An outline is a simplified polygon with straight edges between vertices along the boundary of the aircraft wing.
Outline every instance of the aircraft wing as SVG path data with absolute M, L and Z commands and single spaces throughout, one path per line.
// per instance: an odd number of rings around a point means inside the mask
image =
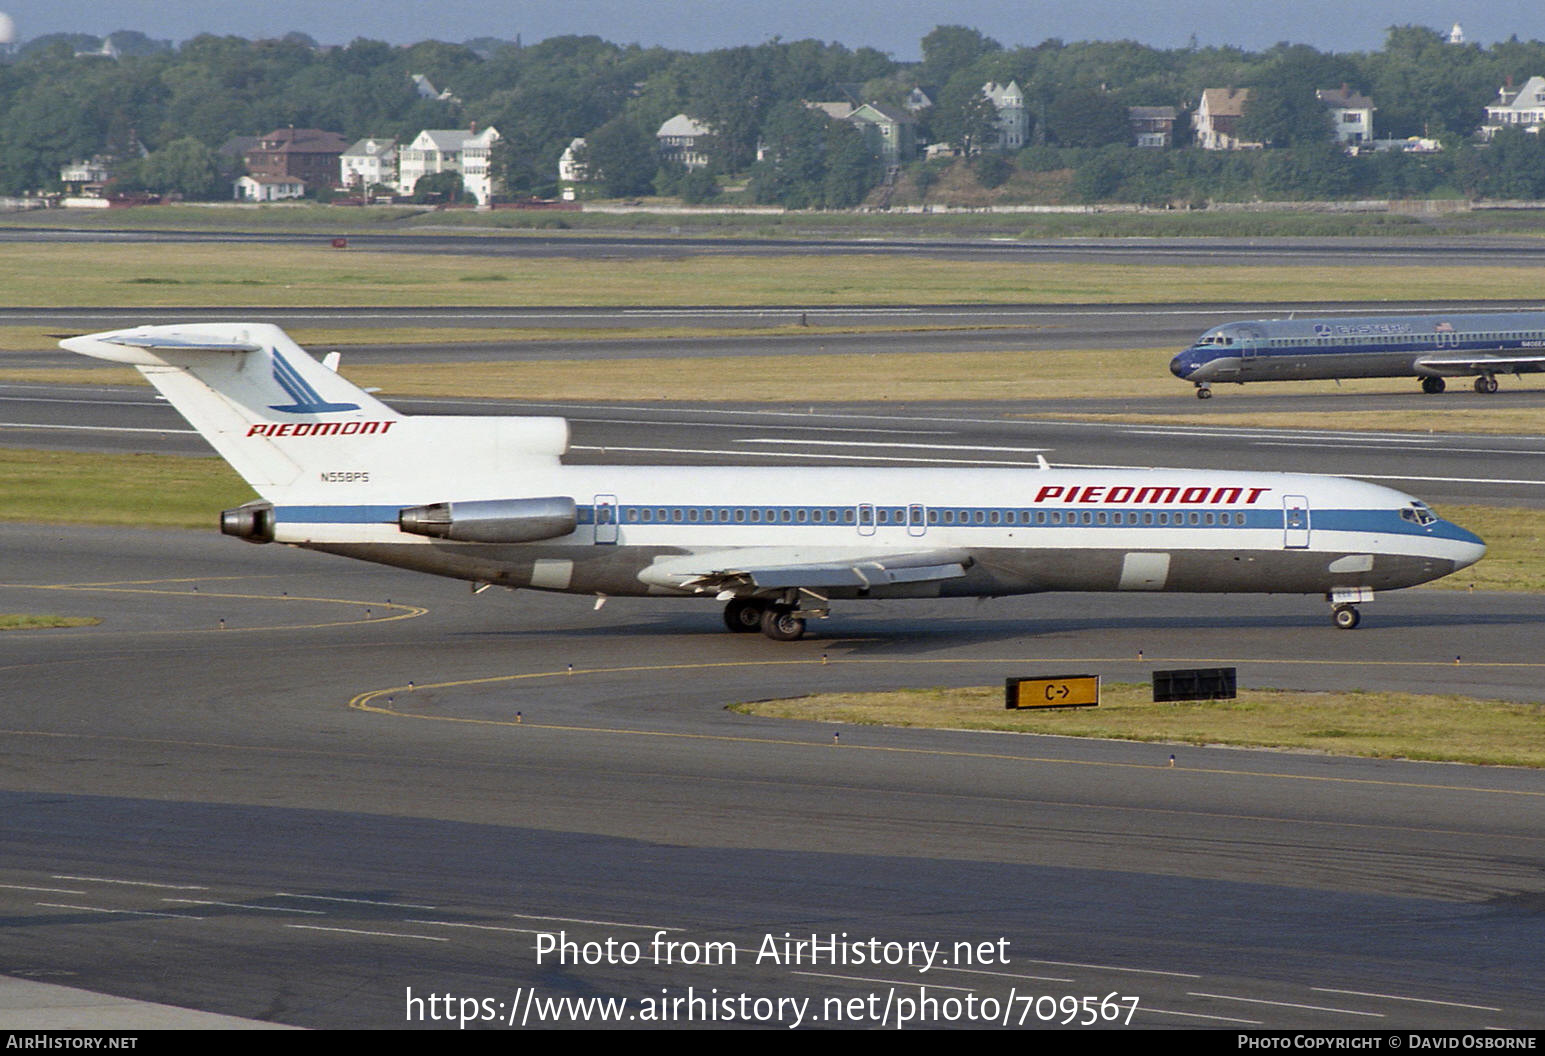
M 820 589 L 853 588 L 867 589 L 895 584 L 951 579 L 964 576 L 974 560 L 965 550 L 941 549 L 897 553 L 885 551 L 824 553 L 792 548 L 747 548 L 663 558 L 639 574 L 646 583 L 721 596 L 750 596 L 769 591 L 794 588 Z
M 1515 355 L 1431 356 L 1418 359 L 1414 365 L 1418 373 L 1435 376 L 1442 375 L 1469 375 L 1489 372 L 1502 373 L 1534 372 L 1545 370 L 1545 352 L 1538 354 Z

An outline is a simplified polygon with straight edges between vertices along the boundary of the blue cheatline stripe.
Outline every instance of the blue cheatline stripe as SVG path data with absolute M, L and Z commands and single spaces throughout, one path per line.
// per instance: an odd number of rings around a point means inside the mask
M 928 511 L 947 510 L 957 515 L 953 524 L 929 520 L 927 530 L 1075 528 L 1086 530 L 1114 529 L 1283 530 L 1285 517 L 1279 508 L 1245 511 L 1176 509 L 1146 510 L 1123 508 L 1124 523 L 1098 523 L 1097 513 L 1113 514 L 1115 510 L 1092 510 L 1087 507 L 1035 508 L 990 508 L 928 507 Z M 816 507 L 770 506 L 646 506 L 625 504 L 612 508 L 614 518 L 606 523 L 633 527 L 842 528 L 855 531 L 860 526 L 855 520 L 835 521 L 828 518 L 831 511 L 852 511 L 855 507 L 823 505 Z M 1440 520 L 1424 527 L 1402 519 L 1397 510 L 1385 510 L 1309 509 L 1310 530 L 1395 535 L 1468 541 L 1474 537 L 1459 526 Z M 397 524 L 403 505 L 277 506 L 275 516 L 280 523 Z M 895 529 L 908 527 L 905 506 L 879 506 L 891 514 L 889 522 L 865 522 L 861 527 Z M 595 524 L 595 506 L 577 506 L 578 524 Z M 1215 513 L 1220 524 L 1190 523 L 1190 513 Z M 1234 512 L 1246 512 L 1244 525 L 1234 523 Z M 1139 523 L 1139 516 L 1154 513 L 1154 523 Z M 1034 514 L 1047 513 L 1047 523 L 1034 523 Z M 655 519 L 644 521 L 637 517 L 646 508 Z M 1159 512 L 1169 514 L 1168 524 L 1159 524 Z M 809 518 L 818 509 L 825 519 L 818 522 Z M 748 518 L 753 509 L 763 518 L 757 522 Z M 1091 514 L 1091 523 L 1083 523 L 1083 513 Z M 1061 514 L 1061 523 L 1052 523 L 1054 514 Z M 981 523 L 974 520 L 977 512 L 984 514 Z M 806 513 L 806 520 L 798 520 L 798 512 Z M 998 515 L 998 523 L 990 523 L 993 514 Z M 735 520 L 738 511 L 746 519 Z
M 283 523 L 373 524 L 380 523 L 397 524 L 400 512 L 406 507 L 399 505 L 370 505 L 366 506 L 282 506 L 274 508 L 276 520 Z

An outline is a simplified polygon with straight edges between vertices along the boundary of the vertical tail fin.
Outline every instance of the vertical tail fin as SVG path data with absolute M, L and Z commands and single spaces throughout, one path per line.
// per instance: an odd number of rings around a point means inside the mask
M 307 468 L 295 449 L 245 442 L 251 437 L 295 437 L 385 432 L 402 416 L 314 360 L 277 326 L 262 324 L 202 324 L 148 326 L 65 339 L 60 345 L 77 353 L 134 365 L 265 499 L 295 484 Z
M 64 339 L 60 344 L 69 351 L 135 366 L 265 500 L 276 505 L 414 504 L 517 496 L 524 480 L 556 466 L 567 445 L 567 422 L 558 418 L 411 417 L 400 414 L 309 355 L 276 325 L 245 323 L 202 323 L 141 327 Z

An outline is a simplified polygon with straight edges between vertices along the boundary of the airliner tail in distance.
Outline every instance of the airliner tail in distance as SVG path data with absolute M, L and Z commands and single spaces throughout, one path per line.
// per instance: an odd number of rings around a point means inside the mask
M 715 599 L 727 628 L 792 641 L 840 600 L 999 596 L 1054 591 L 1110 591 L 1320 594 L 1330 603 L 1336 627 L 1356 627 L 1359 605 L 1376 593 L 1433 580 L 1480 560 L 1485 544 L 1410 496 L 1379 485 L 1333 477 L 1251 471 L 962 468 L 570 465 L 563 462 L 569 430 L 562 418 L 407 416 L 339 376 L 334 357 L 319 363 L 271 324 L 206 323 L 142 327 L 65 339 L 70 351 L 134 365 L 250 483 L 261 498 L 221 514 L 221 531 L 252 543 L 276 542 L 492 586 L 593 595 Z
M 1208 330 L 1170 362 L 1171 373 L 1194 384 L 1198 398 L 1209 398 L 1212 383 L 1397 377 L 1416 377 L 1427 394 L 1442 393 L 1448 377 L 1473 376 L 1477 393 L 1496 393 L 1498 375 L 1545 371 L 1545 312 L 1501 313 L 1429 314 L 1263 320 L 1227 323 Z

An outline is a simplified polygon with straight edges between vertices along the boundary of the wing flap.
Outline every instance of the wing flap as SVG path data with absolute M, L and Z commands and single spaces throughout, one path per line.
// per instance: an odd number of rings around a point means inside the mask
M 1545 354 L 1511 356 L 1425 357 L 1416 361 L 1415 368 L 1420 373 L 1431 375 L 1464 375 L 1488 372 L 1531 372 L 1545 370 Z
M 901 553 L 845 552 L 822 555 L 774 548 L 722 551 L 668 558 L 658 561 L 639 574 L 646 583 L 703 593 L 746 595 L 782 589 L 827 589 L 845 587 L 865 589 L 890 585 L 950 579 L 964 576 L 974 560 L 963 550 L 938 550 Z
M 750 568 L 740 572 L 757 589 L 852 586 L 867 588 L 883 585 L 957 578 L 965 574 L 966 568 L 963 562 L 948 562 L 930 565 L 895 568 L 879 560 L 765 568 Z

